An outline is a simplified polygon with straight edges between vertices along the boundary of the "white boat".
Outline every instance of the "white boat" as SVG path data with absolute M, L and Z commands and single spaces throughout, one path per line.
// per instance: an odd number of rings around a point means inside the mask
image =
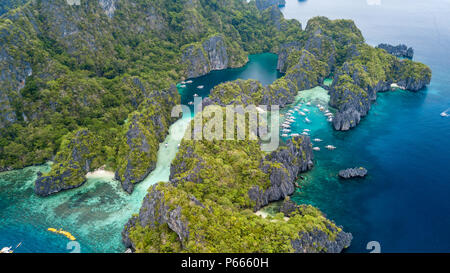
M 202 85 L 197 86 L 198 89 L 203 89 L 205 87 Z
M 312 141 L 318 142 L 322 142 L 322 140 L 318 138 L 316 138 Z
M 309 132 L 311 131 L 309 129 L 305 129 L 302 131 Z
M 320 148 L 318 147 L 313 147 L 313 150 L 316 151 L 320 151 Z
M 282 137 L 288 137 L 288 135 L 286 134 L 282 134 Z
M 308 136 L 310 135 L 306 132 L 302 132 L 302 135 Z
M 300 111 L 299 114 L 303 116 L 307 116 L 306 115 L 304 112 Z
M 293 133 L 295 134 L 291 134 L 291 137 L 298 137 L 301 135 L 297 133 Z
M 196 97 L 200 96 L 197 94 L 192 95 L 195 97 Z
M 191 101 L 192 102 L 187 103 L 190 105 L 193 105 L 195 103 Z
M 450 114 L 446 113 L 450 110 L 448 108 L 447 110 L 441 113 L 440 116 L 442 117 L 446 117 L 450 116 Z
M 194 82 L 191 80 L 189 80 L 184 83 L 190 84 Z
M 332 145 L 328 145 L 324 147 L 327 148 L 329 150 L 335 150 L 336 148 L 336 147 Z
M 333 120 L 333 118 L 331 117 L 327 119 L 328 122 L 332 122 Z
M 184 81 L 181 82 L 182 86 L 183 85 L 187 83 Z
M 182 84 L 184 85 L 180 85 L 181 88 L 186 88 L 186 85 Z
M 8 253 L 13 253 L 12 248 L 13 247 L 5 247 L 1 249 L 0 252 L 1 253 L 5 254 Z
M 311 102 L 307 102 L 306 105 L 309 106 L 311 105 Z
M 305 118 L 305 122 L 308 123 L 312 123 L 310 122 L 312 121 L 307 118 Z
M 303 111 L 308 113 L 311 112 L 307 109 L 303 109 Z

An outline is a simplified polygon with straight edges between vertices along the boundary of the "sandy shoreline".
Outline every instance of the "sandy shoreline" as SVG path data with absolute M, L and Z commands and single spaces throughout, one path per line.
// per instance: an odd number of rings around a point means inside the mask
M 114 172 L 103 170 L 105 169 L 99 169 L 95 171 L 87 173 L 86 176 L 87 179 L 99 178 L 114 179 L 115 174 L 114 173 Z

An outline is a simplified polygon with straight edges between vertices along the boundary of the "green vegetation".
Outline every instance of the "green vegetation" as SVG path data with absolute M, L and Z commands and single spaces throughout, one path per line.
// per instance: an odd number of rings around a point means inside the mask
M 148 213 L 156 220 L 143 227 L 139 222 L 129 232 L 129 237 L 134 244 L 137 252 L 282 252 L 295 252 L 290 241 L 299 239 L 310 232 L 324 231 L 329 241 L 336 241 L 336 235 L 342 230 L 315 208 L 308 206 L 301 207 L 287 219 L 282 212 L 273 217 L 262 218 L 253 212 L 254 203 L 247 194 L 251 188 L 258 187 L 262 190 L 268 189 L 271 184 L 270 179 L 271 172 L 262 170 L 262 165 L 269 165 L 271 171 L 272 167 L 288 172 L 282 164 L 269 161 L 261 150 L 258 141 L 249 139 L 248 132 L 245 140 L 210 141 L 204 140 L 183 140 L 178 154 L 172 165 L 172 183 L 161 183 L 149 189 L 150 207 L 144 203 L 141 213 Z M 202 116 L 198 114 L 195 119 L 203 118 L 205 125 L 212 117 L 204 117 L 212 106 L 207 106 Z M 309 251 L 326 251 L 320 245 L 310 247 Z M 156 219 L 165 219 L 171 214 L 170 228 L 166 220 L 159 221 Z M 294 140 L 294 145 L 300 147 L 302 140 Z M 236 118 L 236 122 L 248 119 L 248 114 L 245 119 Z
M 374 94 L 375 91 L 384 91 L 390 87 L 390 83 L 402 83 L 406 89 L 410 88 L 415 91 L 416 85 L 420 86 L 424 83 L 428 83 L 431 78 L 431 71 L 426 65 L 408 60 L 402 60 L 388 53 L 384 50 L 361 44 L 356 47 L 354 56 L 345 61 L 343 65 L 337 69 L 336 73 L 337 77 L 333 85 L 335 90 L 334 95 L 337 101 L 331 102 L 339 108 L 343 108 L 347 104 L 361 103 L 367 105 L 372 99 L 370 93 Z
M 92 168 L 96 168 L 100 167 L 102 163 L 98 159 L 97 155 L 100 148 L 100 143 L 99 139 L 86 129 L 81 129 L 64 137 L 59 151 L 55 158 L 55 163 L 52 167 L 51 171 L 42 177 L 56 177 L 61 178 L 60 183 L 70 187 L 75 187 L 83 184 L 86 180 L 86 173 Z M 50 188 L 58 185 L 49 185 Z
M 180 99 L 176 88 L 172 87 L 168 92 L 164 92 L 153 94 L 151 98 L 146 98 L 140 105 L 138 110 L 130 114 L 125 125 L 119 141 L 119 148 L 117 156 L 117 178 L 122 181 L 127 180 L 133 184 L 141 182 L 150 171 L 154 169 L 156 163 L 159 144 L 164 141 L 165 137 L 168 133 L 169 126 L 173 121 L 171 114 L 172 107 L 179 104 Z
M 0 15 L 1 15 L 12 9 L 19 7 L 21 5 L 22 5 L 28 1 L 26 0 L 2 0 L 0 3 Z
M 300 35 L 301 30 L 298 22 L 281 19 L 284 31 L 278 31 L 268 11 L 259 12 L 253 3 L 248 4 L 238 0 L 216 1 L 191 1 L 159 0 L 150 2 L 143 0 L 120 4 L 110 20 L 96 1 L 88 1 L 84 6 L 68 6 L 64 0 L 52 1 L 32 1 L 0 18 L 0 43 L 5 46 L 6 59 L 0 64 L 0 71 L 5 73 L 7 79 L 1 82 L 0 106 L 0 166 L 17 168 L 45 162 L 58 152 L 63 136 L 82 128 L 87 128 L 103 141 L 99 153 L 108 169 L 115 170 L 119 165 L 116 160 L 121 140 L 120 133 L 127 129 L 124 120 L 144 102 L 145 95 L 138 86 L 129 83 L 128 78 L 137 76 L 146 86 L 147 95 L 156 90 L 163 90 L 184 77 L 185 69 L 180 63 L 183 48 L 193 43 L 200 43 L 212 35 L 224 36 L 232 67 L 245 64 L 247 54 L 276 50 L 279 44 Z
M 281 212 L 274 217 L 261 218 L 249 210 L 239 210 L 229 207 L 220 205 L 207 198 L 200 200 L 201 206 L 192 201 L 191 195 L 178 187 L 167 184 L 159 184 L 150 190 L 162 192 L 163 198 L 157 201 L 157 206 L 166 206 L 173 210 L 181 207 L 181 222 L 188 223 L 186 227 L 189 231 L 189 236 L 180 240 L 179 236 L 164 223 L 152 222 L 152 228 L 143 227 L 139 224 L 131 230 L 130 238 L 136 245 L 136 252 L 161 252 L 165 253 L 180 252 L 185 252 L 189 253 L 196 252 L 206 253 L 210 252 L 243 253 L 253 253 L 294 252 L 291 241 L 308 235 L 302 232 L 312 232 L 318 229 L 327 232 L 330 240 L 334 240 L 341 230 L 332 222 L 326 219 L 320 211 L 311 206 L 304 206 L 286 220 Z M 316 251 L 327 251 L 319 245 L 308 250 L 309 252 Z M 332 226 L 335 230 L 331 231 Z

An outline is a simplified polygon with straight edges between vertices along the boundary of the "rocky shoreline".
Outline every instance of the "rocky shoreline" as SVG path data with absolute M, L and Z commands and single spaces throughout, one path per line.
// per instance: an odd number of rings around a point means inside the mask
M 386 50 L 388 53 L 393 55 L 397 57 L 404 58 L 413 59 L 414 55 L 414 51 L 412 47 L 409 47 L 409 49 L 406 45 L 402 44 L 395 46 L 388 44 L 381 43 L 376 47 L 379 48 Z
M 327 235 L 324 231 L 316 229 L 309 232 L 303 232 L 301 239 L 297 239 L 292 241 L 293 247 L 297 253 L 316 252 L 309 247 L 315 244 L 320 246 L 326 249 L 328 253 L 340 253 L 344 249 L 349 247 L 354 236 L 350 233 L 344 232 L 342 226 L 339 226 L 340 231 L 337 233 L 335 241 L 330 241 Z M 298 205 L 294 202 L 289 199 L 291 198 L 286 198 L 280 208 L 280 213 L 281 211 L 285 217 L 290 217 L 297 213 L 303 213 L 303 208 L 308 207 L 305 205 Z M 337 228 L 329 226 L 330 230 L 334 230 Z
M 368 171 L 364 168 L 362 167 L 358 167 L 360 168 L 351 168 L 344 170 L 339 171 L 339 177 L 343 178 L 344 179 L 359 178 L 363 178 L 367 175 Z

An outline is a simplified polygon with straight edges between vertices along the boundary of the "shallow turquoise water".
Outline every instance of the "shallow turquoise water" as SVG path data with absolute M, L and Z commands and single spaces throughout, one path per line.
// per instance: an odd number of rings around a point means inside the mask
M 125 194 L 117 180 L 101 178 L 88 179 L 87 183 L 80 188 L 67 191 L 45 198 L 38 197 L 32 192 L 37 171 L 48 171 L 48 166 L 32 167 L 16 171 L 0 173 L 0 246 L 15 246 L 23 242 L 16 252 L 71 252 L 67 248 L 68 238 L 48 232 L 47 228 L 51 227 L 68 231 L 76 237 L 82 252 L 120 252 L 125 251 L 121 242 L 121 232 L 125 224 L 132 215 L 138 212 L 148 188 L 152 185 L 161 181 L 165 182 L 169 180 L 170 170 L 170 165 L 177 152 L 177 148 L 191 118 L 184 117 L 171 126 L 169 135 L 160 147 L 156 169 L 144 181 L 137 185 L 132 195 Z M 192 87 L 180 91 L 184 102 L 193 98 L 195 92 L 200 93 L 195 86 L 206 85 L 202 95 L 207 95 L 212 87 L 222 82 L 238 79 L 256 79 L 266 84 L 273 82 L 279 75 L 276 70 L 277 56 L 273 54 L 250 55 L 248 64 L 242 68 L 211 72 L 210 76 L 201 77 L 193 80 Z

